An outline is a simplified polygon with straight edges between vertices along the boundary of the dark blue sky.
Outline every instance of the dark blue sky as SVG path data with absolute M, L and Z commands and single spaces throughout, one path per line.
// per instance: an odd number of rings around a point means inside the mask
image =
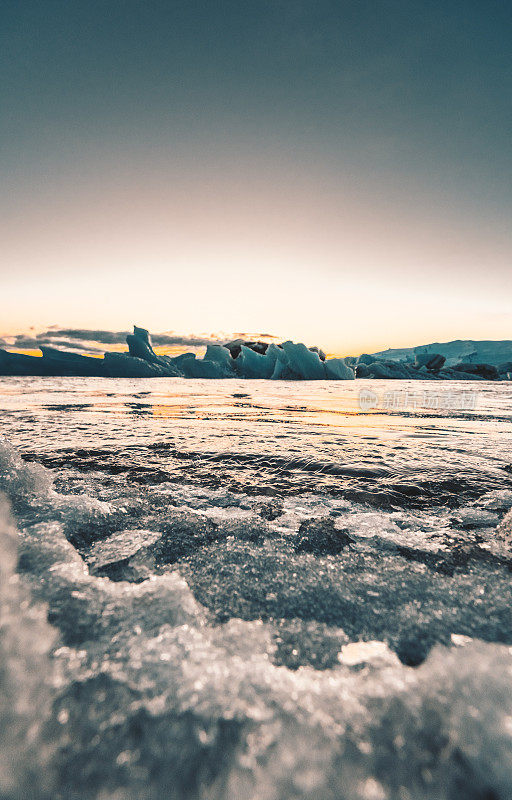
M 33 142 L 46 133 L 61 135 L 67 126 L 71 135 L 82 124 L 87 132 L 129 126 L 128 137 L 147 125 L 162 135 L 171 131 L 174 113 L 193 131 L 219 136 L 233 125 L 256 132 L 263 122 L 282 135 L 294 135 L 311 144 L 332 147 L 354 132 L 369 141 L 377 131 L 382 135 L 382 159 L 393 164 L 402 148 L 405 160 L 428 166 L 429 159 L 460 162 L 468 157 L 494 180 L 511 164 L 512 90 L 511 46 L 512 6 L 509 2 L 415 2 L 411 0 L 375 2 L 194 2 L 110 0 L 2 2 L 1 47 L 4 144 L 11 134 Z
M 394 226 L 410 225 L 409 213 L 430 231 L 436 227 L 438 214 L 454 227 L 461 223 L 483 234 L 486 252 L 495 237 L 497 257 L 467 265 L 471 276 L 486 268 L 502 289 L 510 253 L 508 236 L 512 207 L 512 5 L 508 2 L 367 1 L 347 2 L 193 2 L 113 0 L 75 2 L 5 0 L 1 5 L 0 56 L 2 72 L 0 134 L 4 172 L 2 206 L 10 215 L 56 199 L 84 214 L 84 197 L 68 188 L 94 176 L 96 190 L 87 189 L 88 202 L 94 203 L 94 193 L 122 183 L 127 193 L 159 172 L 173 182 L 177 173 L 204 177 L 213 191 L 218 180 L 224 219 L 231 215 L 233 199 L 226 196 L 225 171 L 243 180 L 268 170 L 269 206 L 275 203 L 273 178 L 295 195 L 295 179 L 311 187 L 312 201 L 318 189 L 355 197 L 361 214 L 367 204 L 372 220 L 386 204 L 393 209 Z M 340 269 L 350 269 L 351 250 L 339 254 Z M 375 275 L 390 269 L 385 252 L 381 263 L 375 263 Z M 438 278 L 452 267 L 432 264 Z M 22 271 L 32 271 L 28 253 Z M 320 253 L 315 269 L 323 270 Z M 376 239 L 376 250 L 386 245 Z

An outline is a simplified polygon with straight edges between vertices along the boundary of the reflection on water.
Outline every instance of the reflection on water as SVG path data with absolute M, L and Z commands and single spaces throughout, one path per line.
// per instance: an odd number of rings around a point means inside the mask
M 139 380 L 4 378 L 0 380 L 3 431 L 14 444 L 49 465 L 129 475 L 132 480 L 152 482 L 170 479 L 247 492 L 281 495 L 311 491 L 329 493 L 377 505 L 455 504 L 510 481 L 512 398 L 511 384 L 453 383 L 436 391 L 431 382 L 364 381 L 347 383 L 240 381 L 184 381 L 179 379 Z M 374 408 L 361 401 L 361 392 L 374 399 Z

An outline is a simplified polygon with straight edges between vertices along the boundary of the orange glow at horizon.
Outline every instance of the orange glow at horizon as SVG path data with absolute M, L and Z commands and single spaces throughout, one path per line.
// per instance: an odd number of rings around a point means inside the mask
M 66 180 L 4 204 L 0 232 L 8 273 L 2 278 L 7 301 L 3 321 L 6 333 L 56 325 L 73 328 L 127 330 L 134 322 L 155 333 L 172 328 L 187 335 L 201 331 L 265 331 L 279 337 L 318 346 L 333 355 L 347 355 L 459 338 L 508 339 L 512 328 L 511 289 L 512 236 L 498 223 L 476 228 L 464 209 L 435 203 L 428 195 L 410 198 L 397 191 L 382 195 L 353 181 L 272 164 L 254 165 L 242 175 L 219 168 L 205 173 L 201 165 L 188 173 L 185 168 L 145 169 L 89 176 L 73 182 Z M 173 345 L 169 354 L 195 349 Z M 493 282 L 488 280 L 489 264 L 493 267 Z M 118 345 L 104 349 L 127 349 Z

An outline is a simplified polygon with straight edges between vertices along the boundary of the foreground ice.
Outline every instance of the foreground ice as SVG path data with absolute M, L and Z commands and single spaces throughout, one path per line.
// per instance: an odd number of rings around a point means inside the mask
M 318 513 L 319 499 L 272 508 L 247 499 L 234 508 L 212 492 L 191 507 L 179 487 L 147 498 L 143 511 L 130 496 L 109 502 L 85 495 L 62 495 L 55 490 L 51 473 L 38 465 L 24 463 L 8 445 L 0 445 L 0 488 L 8 495 L 19 531 L 15 530 L 4 504 L 0 517 L 1 622 L 0 795 L 7 800 L 63 798 L 137 800 L 207 798 L 211 800 L 460 800 L 504 799 L 512 797 L 512 649 L 510 577 L 508 495 L 495 493 L 482 498 L 482 511 L 501 514 L 499 539 L 506 550 L 495 556 L 479 549 L 469 530 L 426 549 L 412 533 L 403 541 L 398 527 L 373 512 L 341 505 L 329 521 Z M 338 530 L 342 546 L 332 548 Z

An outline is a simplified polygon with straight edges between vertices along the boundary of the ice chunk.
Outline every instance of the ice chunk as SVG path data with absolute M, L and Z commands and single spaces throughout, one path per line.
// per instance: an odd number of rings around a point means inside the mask
M 216 364 L 221 370 L 223 374 L 222 377 L 233 377 L 235 373 L 234 370 L 234 362 L 228 349 L 221 345 L 208 345 L 203 361 Z
M 25 463 L 15 450 L 8 445 L 6 441 L 0 438 L 0 491 L 5 492 L 15 509 L 29 506 L 36 502 L 46 502 L 52 490 L 53 480 L 51 472 L 36 463 Z
M 54 777 L 51 762 L 56 743 L 49 740 L 53 674 L 48 654 L 56 638 L 56 631 L 46 622 L 46 607 L 32 603 L 28 588 L 15 573 L 17 557 L 17 533 L 11 520 L 5 498 L 0 498 L 0 667 L 1 682 L 0 703 L 0 794 L 2 798 L 50 798 L 52 794 Z
M 304 344 L 300 343 L 296 344 L 290 341 L 286 341 L 282 345 L 283 350 L 287 358 L 289 367 L 298 379 L 313 380 L 325 379 L 326 375 L 323 363 L 317 353 L 310 350 Z
M 353 542 L 353 538 L 349 536 L 346 530 L 342 530 L 335 527 L 335 520 L 331 517 L 325 517 L 316 519 L 306 520 L 301 523 L 295 544 L 295 551 L 314 553 L 318 555 L 325 554 L 333 555 L 339 553 Z
M 144 342 L 151 348 L 152 346 L 150 334 L 148 330 L 134 325 L 134 331 L 133 335 L 138 339 Z
M 450 638 L 452 644 L 456 647 L 463 647 L 470 644 L 474 641 L 472 637 L 465 635 L 452 633 Z
M 104 362 L 105 374 L 110 377 L 127 377 L 131 378 L 146 377 L 159 377 L 164 374 L 161 368 L 156 364 L 142 358 L 120 353 L 105 353 Z
M 276 348 L 276 359 L 274 369 L 271 376 L 271 379 L 276 380 L 282 379 L 283 380 L 290 380 L 297 379 L 297 375 L 291 368 L 287 357 L 283 348 Z
M 242 345 L 260 354 L 264 355 L 269 346 L 267 343 L 260 341 L 250 341 L 239 338 L 228 342 L 224 345 L 230 352 L 233 359 L 236 359 L 240 354 Z
M 454 522 L 463 528 L 494 527 L 498 524 L 499 519 L 497 515 L 491 511 L 483 509 L 466 507 L 459 509 L 454 513 L 452 518 Z
M 478 505 L 483 508 L 493 511 L 502 511 L 512 508 L 512 490 L 506 489 L 501 490 L 493 490 L 480 497 L 478 501 Z
M 157 363 L 158 361 L 158 357 L 154 352 L 149 342 L 149 334 L 147 339 L 134 335 L 129 334 L 126 338 L 129 349 L 129 355 L 133 357 L 140 358 L 146 361 Z
M 443 367 L 446 361 L 445 356 L 439 354 L 428 352 L 423 352 L 415 354 L 415 364 L 417 367 L 421 367 L 425 366 L 428 370 L 438 370 Z
M 324 363 L 325 377 L 332 380 L 351 380 L 355 379 L 355 374 L 353 369 L 347 365 L 345 360 L 341 358 L 335 358 L 331 359 L 326 359 Z
M 39 346 L 42 353 L 43 368 L 50 374 L 58 375 L 83 376 L 101 377 L 105 375 L 104 368 L 104 361 L 95 357 L 78 354 L 71 352 L 59 350 L 53 347 L 45 346 Z
M 453 365 L 452 369 L 457 372 L 461 372 L 467 375 L 473 375 L 488 380 L 495 380 L 499 378 L 499 374 L 497 368 L 493 365 L 482 363 L 467 363 L 463 362 L 459 364 Z
M 150 576 L 149 566 L 155 571 L 155 560 L 150 550 L 151 546 L 156 543 L 161 536 L 159 532 L 144 530 L 126 530 L 114 534 L 105 540 L 95 543 L 88 552 L 87 559 L 91 573 L 108 577 L 113 580 L 130 580 L 136 582 Z
M 180 364 L 180 368 L 184 376 L 190 378 L 220 379 L 227 377 L 225 366 L 217 361 L 201 359 L 197 359 L 193 353 L 193 357 L 182 360 Z
M 275 344 L 270 345 L 265 354 L 258 353 L 251 348 L 242 345 L 240 354 L 234 362 L 238 373 L 245 378 L 270 379 L 273 374 L 280 349 Z
M 342 647 L 338 657 L 339 662 L 347 666 L 354 666 L 367 663 L 383 662 L 398 665 L 399 661 L 395 653 L 393 653 L 385 642 L 379 641 L 361 641 L 346 644 Z
M 496 541 L 495 546 L 497 551 L 508 557 L 512 557 L 512 511 L 509 511 L 499 524 L 496 530 Z

